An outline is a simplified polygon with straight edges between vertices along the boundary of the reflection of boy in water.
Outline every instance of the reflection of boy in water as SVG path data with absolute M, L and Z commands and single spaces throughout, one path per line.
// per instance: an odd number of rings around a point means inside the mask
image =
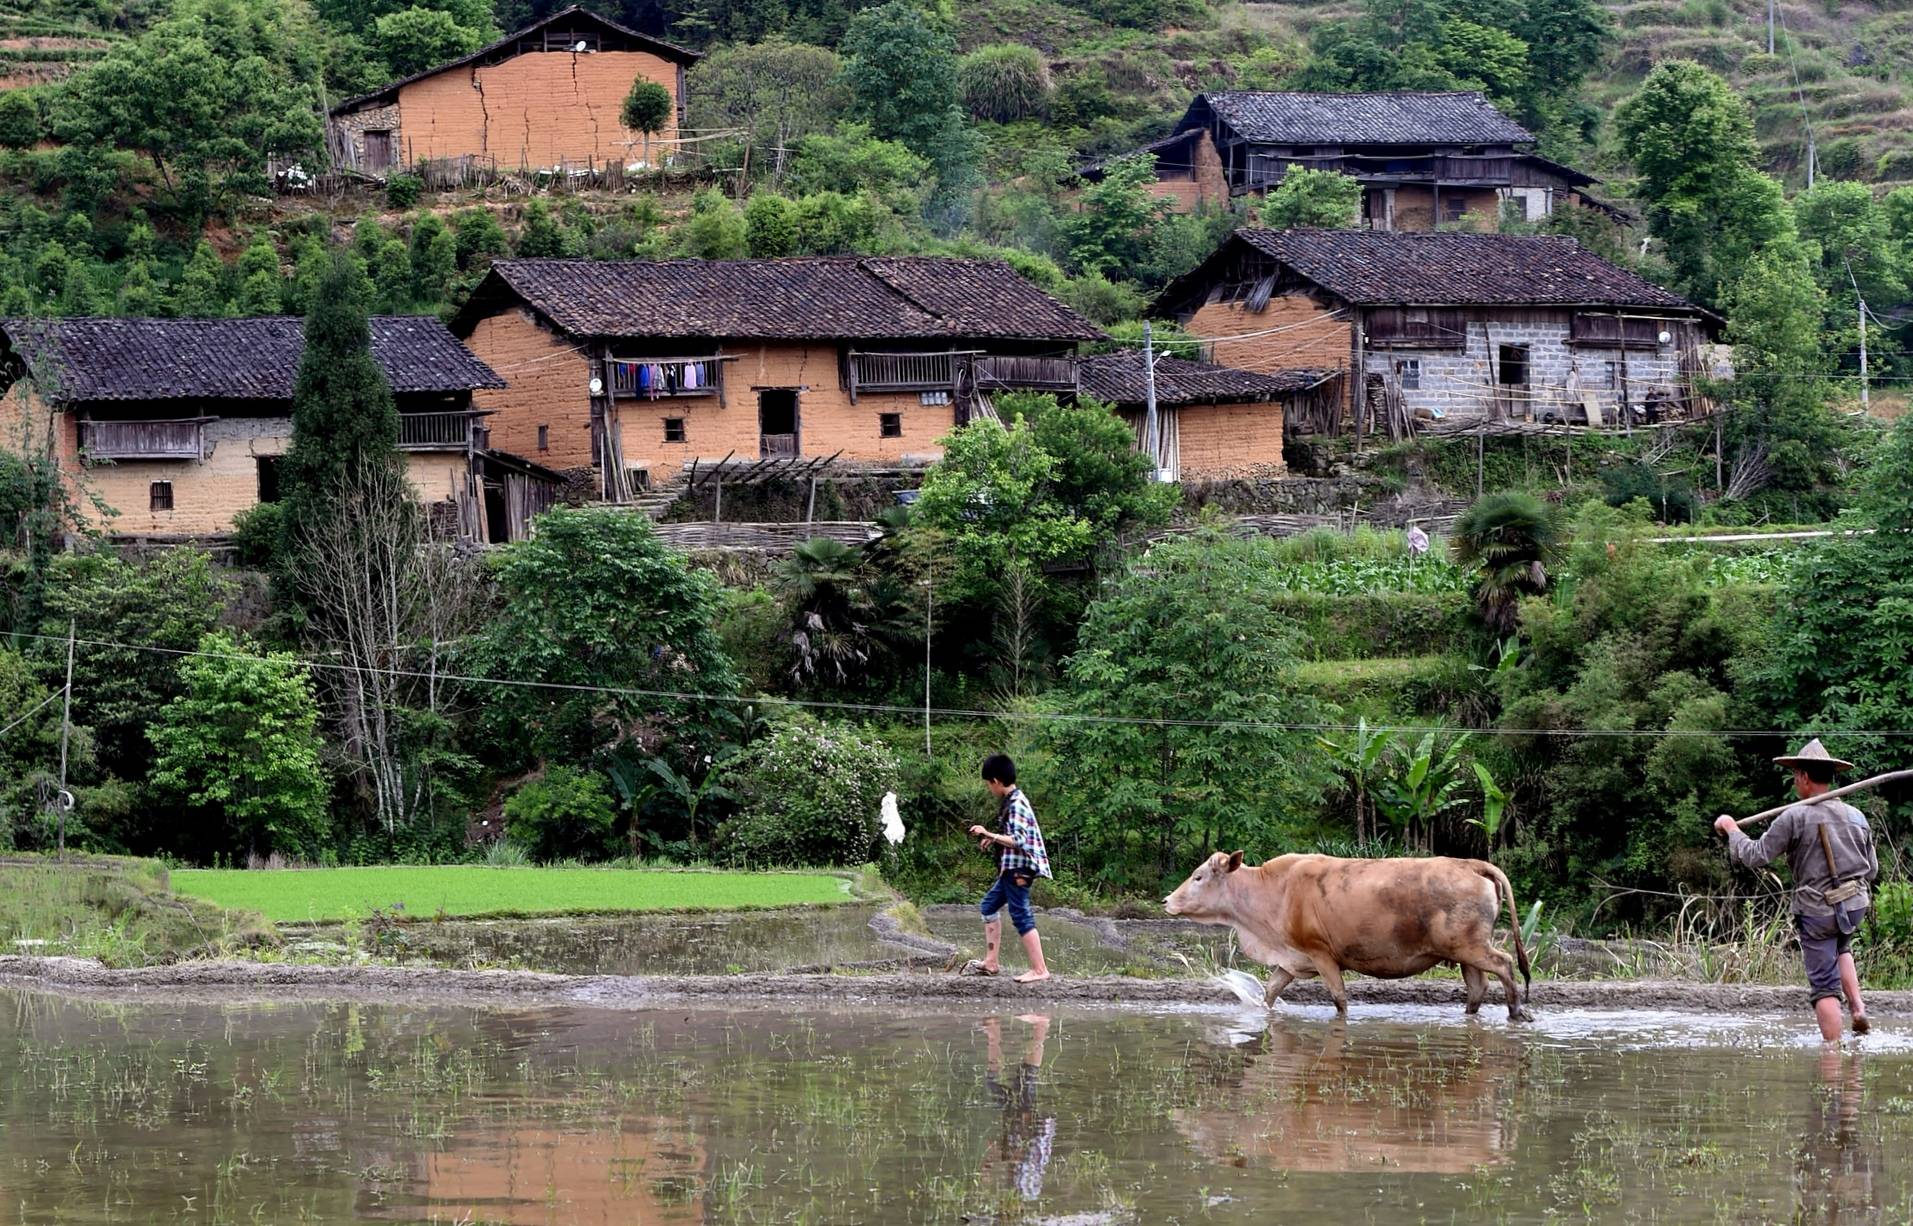
M 1038 1078 L 1051 1017 L 1031 1014 L 1017 1019 L 1032 1026 L 1029 1042 L 1013 1085 L 1004 1085 L 1000 1019 L 988 1018 L 982 1023 L 987 1042 L 986 1086 L 992 1099 L 1003 1109 L 1003 1127 L 997 1153 L 984 1161 L 985 1170 L 999 1161 L 1011 1165 L 1014 1188 L 1024 1200 L 1036 1200 L 1040 1195 L 1055 1136 L 1056 1122 L 1054 1116 L 1038 1119 L 1035 1100 Z
M 1877 1146 L 1866 1145 L 1858 1125 L 1862 1098 L 1861 1057 L 1826 1048 L 1820 1057 L 1819 1084 L 1813 1087 L 1813 1107 L 1796 1166 L 1797 1222 L 1880 1222 L 1882 1209 L 1875 1192 L 1875 1172 L 1883 1158 Z

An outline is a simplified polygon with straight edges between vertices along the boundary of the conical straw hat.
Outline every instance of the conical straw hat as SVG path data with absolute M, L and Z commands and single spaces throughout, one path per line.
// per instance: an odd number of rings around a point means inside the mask
M 1836 771 L 1849 771 L 1854 768 L 1852 763 L 1831 756 L 1818 738 L 1813 738 L 1796 754 L 1777 757 L 1773 760 L 1776 764 L 1787 767 L 1810 763 L 1820 763 L 1829 765 Z

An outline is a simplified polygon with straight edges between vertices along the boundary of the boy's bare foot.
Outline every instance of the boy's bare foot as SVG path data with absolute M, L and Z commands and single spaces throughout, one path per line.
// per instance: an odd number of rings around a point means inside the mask
M 1870 1022 L 1866 1013 L 1862 1012 L 1852 1015 L 1851 1026 L 1854 1035 L 1867 1035 L 1870 1031 Z
M 1035 971 L 1028 971 L 1015 977 L 1015 983 L 1032 983 L 1050 979 L 1050 973 L 1046 971 L 1039 973 Z

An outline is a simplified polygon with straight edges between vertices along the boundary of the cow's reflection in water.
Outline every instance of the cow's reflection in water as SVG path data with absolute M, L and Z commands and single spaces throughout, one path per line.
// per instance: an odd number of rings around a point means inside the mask
M 1803 1223 L 1871 1223 L 1883 1221 L 1883 1209 L 1876 1191 L 1876 1174 L 1884 1163 L 1877 1123 L 1870 1127 L 1862 1121 L 1862 1056 L 1828 1045 L 1820 1054 L 1819 1072 L 1796 1165 L 1796 1184 L 1799 1206 L 1796 1220 Z
M 1045 1044 L 1052 1020 L 1048 1015 L 1028 1014 L 1015 1019 L 1029 1028 L 1021 1058 L 1014 1072 L 1004 1071 L 1002 1020 L 990 1017 L 981 1023 L 986 1036 L 986 1089 L 1003 1116 L 998 1146 L 983 1162 L 987 1185 L 996 1171 L 1020 1200 L 1035 1201 L 1040 1195 L 1055 1141 L 1056 1118 L 1039 1112 L 1037 1098 Z
M 1502 1161 L 1511 1152 L 1516 1134 L 1514 1092 L 1522 1063 L 1520 1043 L 1496 1030 L 1471 1028 L 1463 1041 L 1428 1042 L 1425 1035 L 1407 1032 L 1385 1039 L 1368 1030 L 1352 1043 L 1345 1020 L 1325 1025 L 1275 1017 L 1244 1019 L 1242 1027 L 1210 1037 L 1235 1049 L 1215 1070 L 1214 1087 L 1196 1103 L 1174 1113 L 1177 1128 L 1196 1150 L 1210 1160 L 1245 1167 L 1320 1172 L 1383 1171 L 1462 1173 Z

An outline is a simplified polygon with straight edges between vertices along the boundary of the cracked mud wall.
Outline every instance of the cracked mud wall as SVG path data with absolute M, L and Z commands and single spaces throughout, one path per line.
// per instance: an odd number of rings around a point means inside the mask
M 645 138 L 623 128 L 619 112 L 633 82 L 641 78 L 658 83 L 678 97 L 678 65 L 643 51 L 602 51 L 593 53 L 527 52 L 495 64 L 441 73 L 403 86 L 399 94 L 401 160 L 407 163 L 472 155 L 488 156 L 500 170 L 643 159 Z M 678 133 L 674 116 L 663 131 L 651 137 L 652 161 L 659 161 Z

